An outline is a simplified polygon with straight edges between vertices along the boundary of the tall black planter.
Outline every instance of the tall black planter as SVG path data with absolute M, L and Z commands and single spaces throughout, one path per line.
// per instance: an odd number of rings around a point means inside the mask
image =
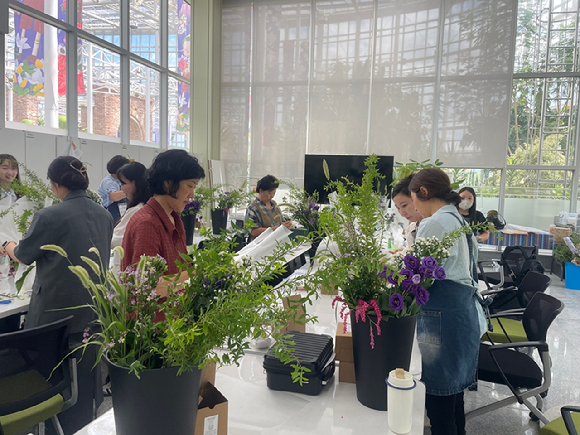
M 212 226 L 213 230 L 213 234 L 217 235 L 221 234 L 221 229 L 226 229 L 227 225 L 227 221 L 228 213 L 225 209 L 217 209 L 211 211 Z
M 183 222 L 186 234 L 186 245 L 189 246 L 193 244 L 193 238 L 194 234 L 195 226 L 196 215 L 189 215 L 185 216 L 181 216 L 181 218 Z
M 361 320 L 357 323 L 353 312 L 351 318 L 355 374 L 357 397 L 360 403 L 370 408 L 383 411 L 387 410 L 387 387 L 385 380 L 388 376 L 390 371 L 400 367 L 409 371 L 416 321 L 416 316 L 410 316 L 399 318 L 392 318 L 387 321 L 381 320 L 381 335 L 377 335 L 373 325 L 374 339 L 374 350 L 370 345 L 369 318 L 365 323 Z M 376 324 L 377 315 L 367 314 Z
M 118 366 L 107 359 L 110 375 L 116 431 L 116 435 L 157 435 L 169 432 L 176 435 L 190 435 L 194 433 L 197 414 L 197 407 L 201 377 L 201 371 L 197 368 L 190 372 L 185 372 L 177 376 L 178 368 L 155 369 L 143 371 L 138 378 L 126 368 Z

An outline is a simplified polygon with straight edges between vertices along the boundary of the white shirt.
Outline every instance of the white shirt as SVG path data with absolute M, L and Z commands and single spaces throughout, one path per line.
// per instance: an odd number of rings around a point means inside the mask
M 126 210 L 125 214 L 123 216 L 119 222 L 115 227 L 113 232 L 113 236 L 111 242 L 111 248 L 122 246 L 122 244 L 126 228 L 132 216 L 144 206 L 144 202 L 137 205 Z M 120 273 L 121 262 L 121 258 L 116 252 L 113 259 L 113 273 Z

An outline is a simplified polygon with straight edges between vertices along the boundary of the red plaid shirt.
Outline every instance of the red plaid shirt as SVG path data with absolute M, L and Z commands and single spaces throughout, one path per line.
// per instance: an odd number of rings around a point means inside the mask
M 122 263 L 122 268 L 138 263 L 142 255 L 154 256 L 158 254 L 167 261 L 168 269 L 167 274 L 175 274 L 179 271 L 175 261 L 180 259 L 179 253 L 187 253 L 184 225 L 178 213 L 172 212 L 175 226 L 171 221 L 162 206 L 152 197 L 128 222 L 122 244 L 125 254 Z

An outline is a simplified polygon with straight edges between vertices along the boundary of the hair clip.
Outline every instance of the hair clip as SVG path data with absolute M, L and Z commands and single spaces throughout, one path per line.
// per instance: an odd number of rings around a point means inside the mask
M 81 175 L 86 176 L 87 172 L 87 164 L 81 162 L 81 167 L 80 169 L 74 166 L 73 167 L 73 163 L 70 163 L 70 167 L 72 168 L 81 174 Z

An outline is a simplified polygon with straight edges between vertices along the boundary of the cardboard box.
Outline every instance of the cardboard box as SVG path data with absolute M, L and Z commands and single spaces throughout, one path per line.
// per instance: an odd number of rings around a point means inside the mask
M 297 313 L 296 318 L 298 319 L 306 314 L 305 306 L 299 302 L 302 297 L 301 295 L 291 295 L 283 299 L 283 304 L 285 309 L 288 310 L 291 308 L 293 309 L 297 306 Z M 305 325 L 289 321 L 285 328 L 282 329 L 281 332 L 294 331 L 305 332 Z
M 355 383 L 355 378 L 354 363 L 350 362 L 340 361 L 338 362 L 339 382 L 351 383 Z
M 228 401 L 211 383 L 207 382 L 200 392 L 202 399 L 198 407 L 198 412 L 196 422 L 196 426 L 194 435 L 227 435 L 228 415 Z
M 353 363 L 354 361 L 353 353 L 352 334 L 350 329 L 350 325 L 347 325 L 347 331 L 348 332 L 344 333 L 344 325 L 342 322 L 338 322 L 335 340 L 335 351 L 336 355 L 335 360 L 342 362 Z
M 216 372 L 216 363 L 212 363 L 207 365 L 202 369 L 201 377 L 200 390 L 201 391 L 208 382 L 215 386 Z
M 329 286 L 322 285 L 321 288 L 321 294 L 330 295 L 338 295 L 338 289 L 331 281 Z

